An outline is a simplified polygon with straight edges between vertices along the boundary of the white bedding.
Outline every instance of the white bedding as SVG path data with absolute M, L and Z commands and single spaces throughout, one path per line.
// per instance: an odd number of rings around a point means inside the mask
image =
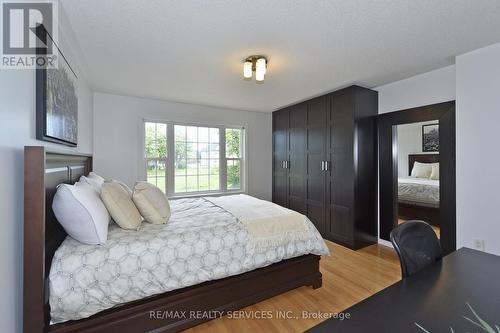
M 247 228 L 229 212 L 203 198 L 170 200 L 172 215 L 167 224 L 159 225 L 143 223 L 140 231 L 123 230 L 114 224 L 110 225 L 107 241 L 105 245 L 84 245 L 68 236 L 56 252 L 53 259 L 49 277 L 51 317 L 53 323 L 85 318 L 108 308 L 157 294 L 249 271 L 275 263 L 282 260 L 307 254 L 328 255 L 329 251 L 319 233 L 308 219 L 305 220 L 309 237 L 298 240 L 286 241 L 278 246 L 268 247 L 256 247 L 251 245 Z
M 426 178 L 406 177 L 400 177 L 398 180 L 398 202 L 422 206 L 439 208 L 439 180 L 435 180 Z

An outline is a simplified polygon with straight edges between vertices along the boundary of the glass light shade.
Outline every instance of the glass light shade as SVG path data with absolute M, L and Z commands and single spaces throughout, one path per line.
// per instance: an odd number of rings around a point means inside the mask
M 256 80 L 259 81 L 263 81 L 266 73 L 266 59 L 264 58 L 259 58 L 256 62 Z
M 243 74 L 244 78 L 251 78 L 252 76 L 252 62 L 250 61 L 246 61 L 244 64 L 243 70 Z

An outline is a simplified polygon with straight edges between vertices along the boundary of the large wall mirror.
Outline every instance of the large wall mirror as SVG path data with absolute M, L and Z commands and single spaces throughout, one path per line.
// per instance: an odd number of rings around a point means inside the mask
M 380 221 L 380 238 L 389 240 L 390 231 L 398 225 L 408 220 L 422 220 L 428 222 L 433 228 L 441 242 L 444 253 L 448 253 L 456 249 L 456 238 L 455 151 L 455 104 L 454 101 L 383 114 L 379 116 Z

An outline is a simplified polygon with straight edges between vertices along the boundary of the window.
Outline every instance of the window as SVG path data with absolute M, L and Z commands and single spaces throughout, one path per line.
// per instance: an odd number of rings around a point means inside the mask
M 162 189 L 165 189 L 167 171 L 166 173 L 167 155 L 167 128 L 166 124 L 145 122 L 145 147 L 146 169 L 147 181 L 157 186 Z
M 144 144 L 146 177 L 147 181 L 157 186 L 169 195 L 178 195 L 198 193 L 237 191 L 243 189 L 243 169 L 244 153 L 243 146 L 244 130 L 241 128 L 221 126 L 196 126 L 189 124 L 144 121 L 145 137 Z
M 227 169 L 227 189 L 241 189 L 241 129 L 231 129 L 227 128 L 225 131 L 225 142 L 226 146 L 225 153 L 225 157 Z

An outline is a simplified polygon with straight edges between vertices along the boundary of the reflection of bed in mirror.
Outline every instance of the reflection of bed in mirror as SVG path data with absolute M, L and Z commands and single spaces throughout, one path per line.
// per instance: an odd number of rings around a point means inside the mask
M 408 176 L 398 178 L 398 215 L 400 219 L 408 220 L 413 219 L 422 220 L 439 227 L 439 179 L 421 178 L 412 176 L 412 172 L 415 162 L 430 164 L 435 163 L 439 163 L 439 154 L 408 154 Z

